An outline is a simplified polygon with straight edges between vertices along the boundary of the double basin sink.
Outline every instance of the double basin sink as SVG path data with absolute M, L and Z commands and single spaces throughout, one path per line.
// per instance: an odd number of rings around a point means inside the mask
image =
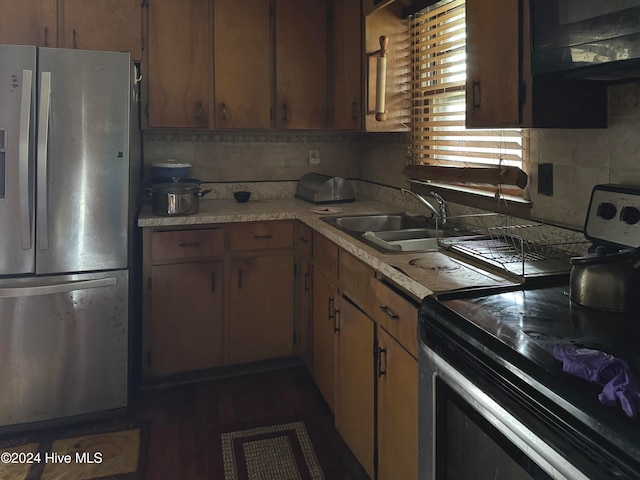
M 459 236 L 464 234 L 461 230 L 451 227 L 438 226 L 434 220 L 423 216 L 415 216 L 405 213 L 398 213 L 394 214 L 373 214 L 338 216 L 322 217 L 322 220 L 385 253 L 409 251 L 429 251 L 438 249 L 438 239 L 444 237 Z

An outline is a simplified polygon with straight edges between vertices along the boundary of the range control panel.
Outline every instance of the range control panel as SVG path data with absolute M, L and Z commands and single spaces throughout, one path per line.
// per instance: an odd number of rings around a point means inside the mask
M 585 236 L 595 243 L 613 245 L 621 248 L 632 247 L 640 247 L 640 186 L 634 186 L 611 184 L 604 184 L 594 186 L 592 193 L 584 229 Z

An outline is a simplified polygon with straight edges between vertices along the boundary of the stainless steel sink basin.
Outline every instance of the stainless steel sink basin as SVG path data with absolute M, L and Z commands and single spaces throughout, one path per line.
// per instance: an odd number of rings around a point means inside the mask
M 439 229 L 433 220 L 423 216 L 414 216 L 404 213 L 395 214 L 379 214 L 321 217 L 324 221 L 383 252 L 421 251 L 438 250 L 438 238 L 443 237 L 458 236 L 465 233 L 453 228 Z
M 344 230 L 348 230 L 356 232 L 379 231 L 393 231 L 411 228 L 435 228 L 435 226 L 430 220 L 425 217 L 419 216 L 413 216 L 402 214 L 385 214 L 365 215 L 334 217 L 335 225 Z

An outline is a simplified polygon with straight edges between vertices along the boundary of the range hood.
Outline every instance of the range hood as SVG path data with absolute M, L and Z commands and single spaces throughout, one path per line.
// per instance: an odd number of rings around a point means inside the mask
M 534 76 L 560 75 L 566 78 L 597 80 L 611 82 L 627 81 L 640 79 L 640 0 L 612 0 L 605 2 L 598 0 L 537 0 L 532 3 L 532 28 L 533 36 L 532 69 Z

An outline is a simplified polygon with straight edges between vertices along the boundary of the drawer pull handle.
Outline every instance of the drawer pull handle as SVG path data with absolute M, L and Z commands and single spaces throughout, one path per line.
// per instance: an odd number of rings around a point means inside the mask
M 304 278 L 304 292 L 309 292 L 310 290 L 310 288 L 311 274 L 307 273 L 305 273 Z
M 340 332 L 340 310 L 336 310 L 334 311 L 333 322 L 334 326 L 333 330 L 335 334 Z
M 272 237 L 272 235 L 271 234 L 259 235 L 255 234 L 257 235 L 254 235 L 254 239 L 271 239 Z
M 388 306 L 384 305 L 380 305 L 379 307 L 382 312 L 390 319 L 392 320 L 396 320 L 400 317 L 399 316 L 391 311 Z
M 188 248 L 189 247 L 196 247 L 201 246 L 201 242 L 182 242 L 177 245 L 180 247 Z
M 305 243 L 309 243 L 309 240 L 306 238 L 302 236 L 299 237 L 299 238 L 301 242 L 307 244 Z

